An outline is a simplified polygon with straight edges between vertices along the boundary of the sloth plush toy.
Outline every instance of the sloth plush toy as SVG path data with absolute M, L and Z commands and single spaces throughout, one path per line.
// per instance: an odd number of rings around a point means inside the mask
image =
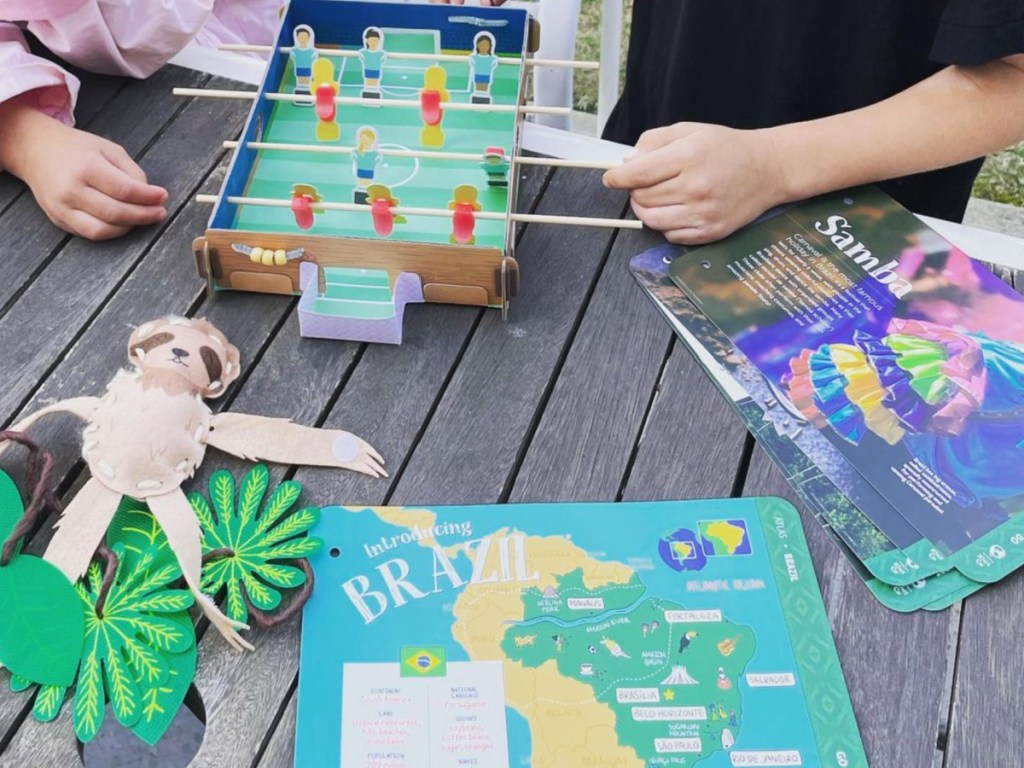
M 235 413 L 213 414 L 203 400 L 219 398 L 239 373 L 239 352 L 208 321 L 169 317 L 141 325 L 130 337 L 128 348 L 133 369 L 118 371 L 103 397 L 83 397 L 65 400 L 39 410 L 11 428 L 24 433 L 43 415 L 70 412 L 84 421 L 82 456 L 93 475 L 63 512 L 44 558 L 60 569 L 73 583 L 83 576 L 106 533 L 123 496 L 144 500 L 164 531 L 189 588 L 211 622 L 236 649 L 253 649 L 237 632 L 248 627 L 225 616 L 199 588 L 202 562 L 201 528 L 181 487 L 202 462 L 209 447 L 246 459 L 349 469 L 376 477 L 385 476 L 382 457 L 368 444 L 351 433 L 303 427 L 288 420 Z

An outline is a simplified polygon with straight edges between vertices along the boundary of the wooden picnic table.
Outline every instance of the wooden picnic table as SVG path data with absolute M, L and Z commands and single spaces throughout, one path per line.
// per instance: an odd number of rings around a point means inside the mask
M 191 256 L 190 241 L 203 231 L 210 210 L 190 201 L 196 192 L 217 192 L 229 159 L 220 142 L 239 133 L 249 105 L 245 102 L 173 98 L 172 86 L 230 86 L 228 82 L 169 66 L 145 82 L 86 76 L 78 112 L 79 125 L 123 145 L 170 194 L 168 220 L 112 242 L 93 243 L 69 237 L 49 223 L 23 184 L 0 174 L 0 425 L 55 399 L 98 393 L 125 361 L 129 329 L 164 313 L 207 316 L 241 349 L 244 373 L 215 407 L 294 418 L 301 423 L 347 428 L 371 441 L 387 458 L 390 480 L 373 480 L 341 471 L 273 467 L 273 482 L 294 475 L 312 503 L 385 505 L 601 500 L 648 500 L 777 494 L 800 507 L 861 731 L 874 766 L 904 768 L 1021 766 L 1018 724 L 1024 721 L 1024 658 L 1018 643 L 1024 607 L 1017 576 L 944 612 L 896 615 L 874 600 L 685 348 L 681 346 L 634 282 L 627 261 L 656 242 L 654 233 L 527 225 L 518 234 L 523 287 L 506 324 L 497 311 L 434 304 L 410 307 L 402 347 L 301 339 L 292 298 L 236 292 L 208 300 Z M 240 656 L 213 631 L 201 636 L 196 680 L 208 723 L 195 766 L 214 768 L 292 765 L 300 625 L 295 621 L 274 630 L 249 632 L 256 653 Z M 35 722 L 27 695 L 10 693 L 4 671 L 0 691 L 0 766 L 59 768 L 80 764 L 68 705 L 54 725 Z M 604 189 L 596 172 L 524 167 L 519 210 L 617 218 L 627 210 L 627 198 Z M 33 432 L 56 456 L 61 493 L 70 498 L 84 480 L 78 424 L 58 417 Z M 244 463 L 212 454 L 191 487 L 202 488 L 218 465 L 240 473 Z M 31 552 L 45 548 L 49 523 L 29 542 Z M 3 467 L 17 472 L 14 451 Z

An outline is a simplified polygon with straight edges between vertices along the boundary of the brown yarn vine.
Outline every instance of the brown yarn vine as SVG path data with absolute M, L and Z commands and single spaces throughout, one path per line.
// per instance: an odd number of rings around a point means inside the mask
M 311 597 L 313 592 L 315 578 L 313 570 L 306 559 L 301 559 L 293 562 L 305 573 L 306 577 L 304 584 L 293 593 L 291 599 L 285 607 L 272 613 L 267 613 L 255 607 L 250 600 L 247 594 L 243 591 L 243 598 L 254 623 L 261 628 L 268 629 L 285 623 L 300 612 Z M 234 557 L 235 552 L 227 547 L 209 551 L 203 558 L 203 566 L 216 559 Z
M 100 544 L 95 555 L 104 562 L 104 575 L 95 607 L 97 617 L 102 619 L 107 598 L 115 580 L 120 561 L 116 554 L 110 550 L 105 541 Z
M 7 566 L 13 557 L 18 543 L 37 527 L 42 511 L 47 508 L 59 513 L 63 510 L 63 506 L 55 495 L 52 478 L 55 461 L 51 453 L 45 450 L 37 443 L 22 432 L 9 431 L 0 431 L 0 442 L 14 442 L 28 448 L 29 454 L 26 466 L 26 484 L 30 490 L 30 499 L 19 522 L 14 528 L 0 551 L 0 567 Z

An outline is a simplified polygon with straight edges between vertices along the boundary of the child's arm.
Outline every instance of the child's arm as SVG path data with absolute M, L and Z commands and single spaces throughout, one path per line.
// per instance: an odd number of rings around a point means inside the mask
M 638 142 L 636 155 L 604 176 L 606 186 L 632 190 L 633 210 L 648 226 L 665 232 L 670 241 L 694 245 L 720 239 L 774 206 L 834 190 L 955 165 L 1024 140 L 1024 55 L 1016 55 L 976 67 L 949 67 L 893 97 L 861 109 L 821 119 L 760 130 L 743 131 L 712 125 L 684 123 L 646 132 Z
M 117 144 L 72 128 L 72 109 L 79 82 L 56 65 L 28 53 L 21 32 L 13 25 L 0 23 L 0 170 L 7 170 L 25 181 L 50 219 L 63 229 L 92 239 L 107 239 L 127 232 L 130 227 L 159 221 L 166 216 L 163 206 L 167 195 L 163 189 L 146 183 L 145 174 Z

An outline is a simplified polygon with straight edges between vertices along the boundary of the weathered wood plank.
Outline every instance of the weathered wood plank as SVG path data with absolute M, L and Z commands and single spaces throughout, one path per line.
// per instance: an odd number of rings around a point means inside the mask
M 635 461 L 623 494 L 623 501 L 643 501 L 727 497 L 732 492 L 747 432 L 741 421 L 685 347 L 676 341 L 672 349 L 640 442 Z
M 1017 765 L 1021 763 L 1021 742 L 1012 725 L 1024 721 L 1024 700 L 1020 695 L 1020 682 L 1024 677 L 1024 661 L 1017 649 L 1016 634 L 1024 615 L 1020 592 L 1024 574 L 1016 573 L 1000 584 L 989 587 L 964 601 L 960 630 L 958 658 L 954 672 L 953 701 L 947 739 L 946 768 L 972 768 L 978 766 Z M 1002 269 L 1000 276 L 1024 294 L 1024 272 L 1016 271 L 1011 275 Z
M 68 702 L 57 719 L 50 723 L 44 724 L 38 722 L 30 716 L 13 736 L 11 742 L 0 756 L 0 768 L 25 768 L 29 766 L 53 766 L 53 768 L 76 768 L 82 764 L 78 754 L 77 743 L 72 724 L 72 708 Z
M 1024 720 L 1024 705 L 1020 693 L 1020 682 L 1024 677 L 1024 660 L 1017 651 L 1017 631 L 1024 619 L 1021 596 L 1024 574 L 1018 572 L 1001 583 L 989 587 L 964 601 L 954 682 L 952 712 L 947 739 L 945 766 L 949 768 L 971 768 L 975 766 L 1019 765 L 1020 761 L 1020 739 L 1012 733 L 1013 725 Z
M 646 299 L 628 269 L 629 258 L 651 246 L 658 237 L 650 232 L 621 232 L 615 242 L 566 359 L 516 477 L 509 502 L 592 500 L 615 501 L 637 441 L 673 334 Z
M 496 314 L 487 314 L 482 320 L 432 420 L 396 488 L 392 503 L 410 504 L 494 502 L 503 498 L 524 437 L 583 311 L 614 234 L 592 229 L 549 226 L 528 228 L 519 249 L 522 272 L 521 296 L 506 325 Z M 624 208 L 624 198 L 601 187 L 597 173 L 555 173 L 537 209 L 544 214 L 565 209 L 565 200 L 574 200 L 580 209 L 596 216 L 617 216 Z
M 290 768 L 294 765 L 295 733 L 297 718 L 297 694 L 289 698 L 287 706 L 272 735 L 271 739 L 263 756 L 259 763 L 260 768 Z
M 174 145 L 169 142 L 159 142 L 157 151 L 146 151 L 150 144 L 182 103 L 170 90 L 176 86 L 198 86 L 207 80 L 208 76 L 174 67 L 161 70 L 147 81 L 132 81 L 115 95 L 90 124 L 90 131 L 120 144 L 143 166 L 152 182 L 165 185 L 175 180 L 176 164 L 185 175 L 192 167 L 183 156 L 173 157 Z M 14 257 L 0 260 L 0 311 L 5 311 L 14 297 L 20 297 L 32 275 L 50 260 L 69 236 L 50 222 L 31 195 L 21 195 L 6 211 L 0 222 L 5 234 L 5 247 Z M 93 245 L 89 252 L 93 265 L 82 265 L 79 270 L 95 269 L 105 262 L 124 262 L 120 254 L 131 243 L 151 238 L 150 227 L 113 242 Z M 53 287 L 54 295 L 71 294 L 77 282 L 71 274 L 65 285 Z M 182 146 L 177 151 L 193 153 L 196 148 Z M 242 106 L 237 104 L 226 112 L 242 110 Z M 8 330 L 2 329 L 0 338 L 7 339 Z M 174 206 L 176 202 L 173 192 L 168 205 Z
M 65 352 L 81 329 L 117 289 L 118 285 L 148 252 L 154 238 L 163 228 L 144 228 L 115 241 L 97 243 L 72 239 L 29 285 L 0 322 L 0 339 L 4 339 L 7 386 L 0 394 L 0 421 L 6 420 L 32 392 L 38 380 Z M 229 103 L 222 105 L 209 103 L 217 100 L 192 102 L 175 116 L 144 156 L 151 178 L 169 188 L 169 209 L 176 210 L 186 203 L 203 177 L 215 166 L 223 151 L 217 143 L 240 125 L 245 113 L 244 105 Z
M 779 496 L 792 502 L 801 512 L 804 528 L 866 749 L 871 765 L 930 768 L 936 755 L 938 725 L 949 705 L 945 690 L 947 654 L 955 650 L 947 647 L 951 613 L 918 612 L 910 615 L 897 614 L 883 607 L 871 594 L 762 449 L 755 448 L 743 493 L 748 496 Z M 983 761 L 964 765 L 997 765 Z

